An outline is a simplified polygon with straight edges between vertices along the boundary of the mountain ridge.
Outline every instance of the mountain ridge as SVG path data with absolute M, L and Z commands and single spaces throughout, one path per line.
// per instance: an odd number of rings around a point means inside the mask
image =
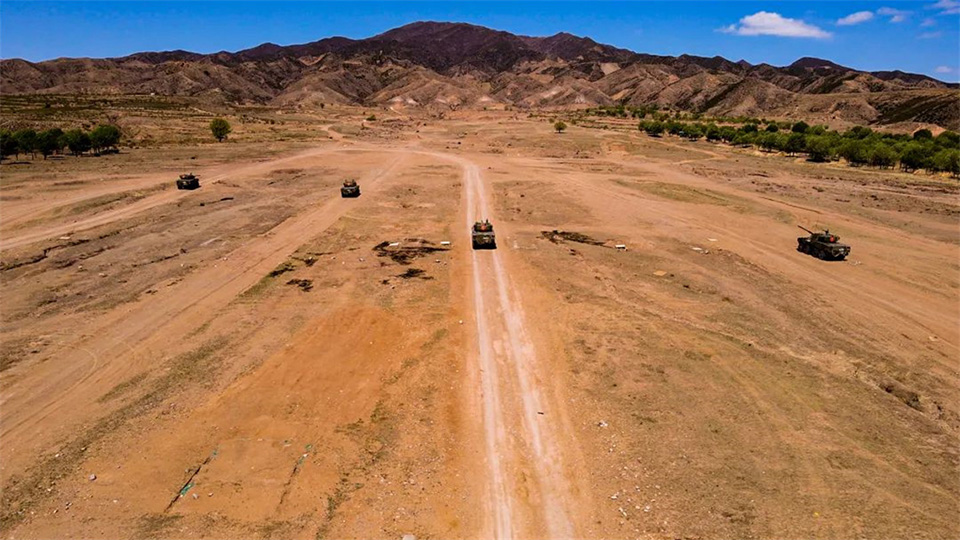
M 498 105 L 526 108 L 626 104 L 650 104 L 712 114 L 780 114 L 824 107 L 811 96 L 837 95 L 828 113 L 840 121 L 879 123 L 892 119 L 949 126 L 960 124 L 960 108 L 953 85 L 925 75 L 894 70 L 870 72 L 855 70 L 821 58 L 804 57 L 782 67 L 694 55 L 664 56 L 635 52 L 564 32 L 545 37 L 523 36 L 466 23 L 419 21 L 360 40 L 335 36 L 295 45 L 262 44 L 238 51 L 203 54 L 180 50 L 136 53 L 116 58 L 64 58 L 35 63 L 19 59 L 0 60 L 0 91 L 5 93 L 160 94 L 216 98 L 227 102 L 310 106 L 326 102 L 367 106 L 474 107 Z M 889 113 L 909 104 L 911 114 Z

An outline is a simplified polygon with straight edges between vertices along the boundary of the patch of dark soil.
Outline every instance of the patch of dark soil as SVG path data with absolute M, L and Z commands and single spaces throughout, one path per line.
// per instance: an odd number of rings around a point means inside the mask
M 583 244 L 602 246 L 606 243 L 595 239 L 581 233 L 566 231 L 560 231 L 555 230 L 551 231 L 542 231 L 541 233 L 542 237 L 557 245 L 564 241 L 570 241 Z
M 276 277 L 284 273 L 294 270 L 294 265 L 289 262 L 284 262 L 273 270 L 267 275 L 270 277 Z
M 427 273 L 424 270 L 416 268 L 409 268 L 403 273 L 396 276 L 403 279 L 408 279 L 417 278 L 425 280 L 431 280 L 434 278 L 425 274 Z
M 447 248 L 440 247 L 428 240 L 417 238 L 409 238 L 401 242 L 396 246 L 390 246 L 391 242 L 387 241 L 382 242 L 373 247 L 373 251 L 380 257 L 387 257 L 399 264 L 404 265 L 408 265 L 415 259 L 437 252 L 447 251 Z
M 54 245 L 43 249 L 41 253 L 30 256 L 26 258 L 13 261 L 9 263 L 0 263 L 0 272 L 9 270 L 37 263 L 43 261 L 48 257 L 48 253 L 55 250 L 78 245 L 89 242 L 91 239 L 79 239 L 66 242 L 68 243 Z
M 292 279 L 287 282 L 287 285 L 295 285 L 299 287 L 303 292 L 307 292 L 313 289 L 312 280 L 308 279 Z
M 923 410 L 919 395 L 915 392 L 905 387 L 901 384 L 893 381 L 890 381 L 879 384 L 880 388 L 897 398 L 908 406 L 916 410 L 921 411 Z
M 214 204 L 218 202 L 231 201 L 235 198 L 231 196 L 227 196 L 222 198 L 218 200 L 204 202 L 200 202 L 198 206 L 204 207 L 202 206 L 210 205 Z

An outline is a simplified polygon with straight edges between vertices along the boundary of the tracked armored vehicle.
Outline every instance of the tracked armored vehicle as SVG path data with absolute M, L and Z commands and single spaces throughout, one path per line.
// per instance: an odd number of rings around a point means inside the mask
M 496 240 L 493 227 L 489 220 L 475 222 L 471 230 L 471 233 L 473 249 L 496 249 Z
M 199 177 L 191 173 L 187 174 L 181 174 L 176 182 L 177 189 L 182 190 L 192 190 L 200 188 Z
M 851 248 L 849 245 L 839 242 L 840 237 L 826 230 L 822 232 L 815 232 L 798 225 L 798 227 L 811 234 L 807 237 L 799 237 L 797 250 L 803 253 L 811 255 L 823 260 L 843 260 L 849 255 Z
M 345 179 L 342 186 L 340 189 L 342 198 L 355 198 L 360 196 L 360 189 L 358 183 L 353 179 Z

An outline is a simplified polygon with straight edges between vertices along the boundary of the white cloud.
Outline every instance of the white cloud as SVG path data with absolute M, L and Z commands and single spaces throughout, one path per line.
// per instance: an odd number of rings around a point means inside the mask
M 934 71 L 937 73 L 946 74 L 952 73 L 954 71 L 952 67 L 946 66 L 937 66 Z
M 921 22 L 920 26 L 923 27 L 929 27 L 936 26 L 937 23 L 935 19 L 931 18 L 926 18 Z
M 922 33 L 918 35 L 918 39 L 934 39 L 938 38 L 942 36 L 942 32 L 938 31 L 934 31 L 936 32 L 928 32 Z
M 903 22 L 912 12 L 887 7 L 883 7 L 877 10 L 877 14 L 883 16 L 890 16 L 890 22 L 895 23 Z
M 855 25 L 871 20 L 874 14 L 870 11 L 860 11 L 841 18 L 837 20 L 837 24 L 842 26 Z
M 940 11 L 939 15 L 952 14 L 960 14 L 960 1 L 956 0 L 940 0 L 933 4 L 926 7 L 929 9 L 936 9 Z
M 761 11 L 740 19 L 739 24 L 732 24 L 718 30 L 725 33 L 730 33 L 745 36 L 756 36 L 763 35 L 823 39 L 831 37 L 830 33 L 823 30 L 818 27 L 797 19 L 786 18 L 777 13 Z

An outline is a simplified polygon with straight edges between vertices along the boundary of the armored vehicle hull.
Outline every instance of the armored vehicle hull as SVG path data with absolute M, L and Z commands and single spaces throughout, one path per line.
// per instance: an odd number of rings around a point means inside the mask
M 851 246 L 839 242 L 839 236 L 832 234 L 828 231 L 820 232 L 814 232 L 804 228 L 800 227 L 811 234 L 807 237 L 799 237 L 797 250 L 803 253 L 811 255 L 823 260 L 843 260 L 851 253 Z
M 358 184 L 353 180 L 345 180 L 343 185 L 340 189 L 342 198 L 355 198 L 360 196 L 360 189 Z
M 496 249 L 496 239 L 492 224 L 488 221 L 476 222 L 471 230 L 472 245 L 473 249 Z
M 192 174 L 179 175 L 181 176 L 176 180 L 177 189 L 182 190 L 192 190 L 200 188 L 199 178 Z

